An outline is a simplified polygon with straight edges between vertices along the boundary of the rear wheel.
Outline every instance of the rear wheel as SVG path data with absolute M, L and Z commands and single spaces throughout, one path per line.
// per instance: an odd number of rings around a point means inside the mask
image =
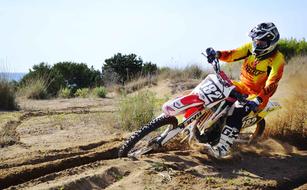
M 264 119 L 261 120 L 257 123 L 255 131 L 252 136 L 252 139 L 250 140 L 254 141 L 258 140 L 263 134 L 264 130 L 265 130 L 265 126 L 266 124 Z
M 162 132 L 166 130 L 169 127 L 175 127 L 178 125 L 178 121 L 176 117 L 172 116 L 168 116 L 164 115 L 155 119 L 148 124 L 143 127 L 139 130 L 134 133 L 122 146 L 119 150 L 118 155 L 120 157 L 136 157 L 147 153 L 151 151 L 159 148 L 159 143 L 158 145 L 157 140 Z
M 262 136 L 265 129 L 265 120 L 263 119 L 257 123 L 255 127 L 249 127 L 245 129 L 244 129 L 240 132 L 238 140 L 235 141 L 239 142 L 245 142 L 252 143 L 257 142 L 258 139 Z

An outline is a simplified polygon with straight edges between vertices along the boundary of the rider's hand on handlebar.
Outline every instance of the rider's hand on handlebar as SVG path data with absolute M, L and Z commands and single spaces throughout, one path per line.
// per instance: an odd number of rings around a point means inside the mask
M 262 103 L 262 99 L 259 97 L 255 98 L 253 100 L 249 101 L 246 102 L 245 107 L 246 111 L 251 112 L 249 111 L 257 112 L 260 104 Z
M 210 47 L 206 49 L 207 58 L 209 63 L 211 63 L 217 58 L 219 58 L 220 53 L 219 51 L 215 51 L 213 48 Z

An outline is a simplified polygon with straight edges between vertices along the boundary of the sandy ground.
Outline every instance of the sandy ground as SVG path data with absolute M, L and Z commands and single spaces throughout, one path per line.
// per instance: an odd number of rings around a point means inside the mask
M 110 97 L 106 99 L 60 99 L 36 101 L 21 101 L 21 112 L 2 112 L 0 116 L 2 128 L 11 121 L 10 126 L 15 128 L 18 135 L 18 143 L 0 148 L 0 189 L 115 189 L 133 189 L 137 190 L 174 189 L 307 189 L 307 151 L 300 150 L 286 143 L 271 139 L 264 139 L 256 145 L 240 145 L 235 148 L 231 157 L 220 160 L 211 158 L 202 152 L 200 146 L 196 144 L 192 147 L 173 145 L 166 151 L 144 156 L 138 159 L 118 158 L 116 153 L 124 140 L 129 134 L 121 131 L 116 121 L 116 98 Z M 170 91 L 165 85 L 158 85 L 154 91 L 160 91 L 160 97 L 167 96 Z

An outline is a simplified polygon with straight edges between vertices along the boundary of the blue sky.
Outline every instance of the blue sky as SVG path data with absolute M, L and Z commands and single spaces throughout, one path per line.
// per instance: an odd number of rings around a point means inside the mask
M 213 47 L 217 49 L 230 49 L 235 48 L 250 40 L 247 34 L 254 25 L 264 21 L 271 21 L 276 24 L 283 38 L 293 37 L 300 39 L 307 36 L 307 15 L 306 11 L 307 1 L 291 0 L 259 0 L 255 1 L 239 0 L 228 1 L 224 0 L 216 1 L 210 0 L 121 0 L 8 0 L 0 0 L 0 64 L 10 71 L 15 72 L 26 72 L 35 64 L 42 62 L 52 64 L 62 61 L 86 62 L 89 66 L 93 65 L 96 69 L 100 69 L 105 59 L 109 58 L 118 52 L 126 54 L 134 53 L 142 57 L 143 61 L 150 61 L 162 66 L 182 67 L 194 63 L 200 63 L 204 60 L 199 53 L 207 47 Z

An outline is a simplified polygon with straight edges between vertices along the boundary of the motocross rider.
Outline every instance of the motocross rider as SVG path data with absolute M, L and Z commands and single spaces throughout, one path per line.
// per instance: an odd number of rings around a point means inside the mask
M 256 112 L 264 108 L 268 102 L 269 98 L 273 95 L 277 88 L 279 80 L 281 79 L 285 62 L 284 57 L 277 47 L 277 43 L 280 37 L 279 33 L 275 25 L 269 22 L 270 23 L 261 23 L 256 26 L 250 31 L 249 36 L 253 41 L 233 50 L 223 51 L 215 51 L 211 48 L 207 48 L 208 60 L 209 62 L 216 58 L 226 62 L 232 62 L 240 60 L 244 60 L 241 69 L 240 81 L 232 81 L 236 88 L 236 90 L 242 94 L 252 95 L 256 98 L 248 101 L 244 106 L 239 104 L 235 103 L 234 109 L 231 115 L 226 119 L 226 124 L 222 130 L 220 140 L 216 145 L 212 146 L 208 144 L 205 145 L 211 155 L 217 158 L 227 156 L 234 141 L 237 137 L 243 124 L 243 118 L 251 112 Z

